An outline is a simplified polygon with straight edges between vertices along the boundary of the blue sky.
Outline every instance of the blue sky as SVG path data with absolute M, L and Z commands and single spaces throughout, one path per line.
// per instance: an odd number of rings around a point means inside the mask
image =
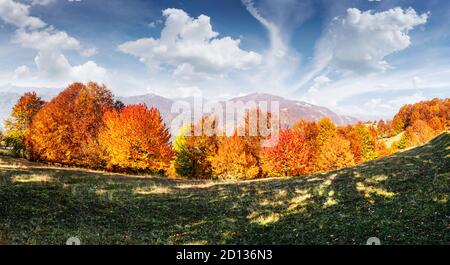
M 368 118 L 388 117 L 396 112 L 401 105 L 435 97 L 450 97 L 450 40 L 449 29 L 450 1 L 442 0 L 203 0 L 176 1 L 126 0 L 0 0 L 0 87 L 10 84 L 17 86 L 62 88 L 71 82 L 92 80 L 105 83 L 117 94 L 122 96 L 155 93 L 170 97 L 197 95 L 215 99 L 229 98 L 255 92 L 265 92 L 288 97 L 328 107 L 342 114 Z

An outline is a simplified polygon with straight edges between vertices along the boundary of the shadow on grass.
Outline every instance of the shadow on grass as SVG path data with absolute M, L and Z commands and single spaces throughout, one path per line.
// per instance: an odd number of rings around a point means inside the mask
M 15 168 L 4 165 L 0 167 L 0 242 L 11 244 L 63 244 L 70 236 L 78 236 L 84 244 L 364 244 L 369 237 L 378 236 L 384 244 L 450 244 L 450 205 L 448 199 L 450 191 L 450 134 L 444 134 L 427 145 L 386 158 L 375 160 L 359 166 L 320 174 L 292 178 L 230 183 L 217 183 L 206 181 L 173 180 L 156 177 L 131 177 L 122 175 L 73 169 L 61 169 L 32 166 Z

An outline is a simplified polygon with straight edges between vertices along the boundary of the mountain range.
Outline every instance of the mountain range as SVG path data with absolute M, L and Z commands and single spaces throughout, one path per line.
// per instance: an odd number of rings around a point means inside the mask
M 311 104 L 301 101 L 287 99 L 282 97 L 269 94 L 259 93 L 254 93 L 245 96 L 233 98 L 225 101 L 217 101 L 222 105 L 224 110 L 227 103 L 230 102 L 238 102 L 247 103 L 251 101 L 258 102 L 264 101 L 269 103 L 269 111 L 270 109 L 270 103 L 276 101 L 279 103 L 280 114 L 280 118 L 283 126 L 292 126 L 297 121 L 301 119 L 309 121 L 316 121 L 325 116 L 330 118 L 335 124 L 340 125 L 354 124 L 360 121 L 353 117 L 339 115 L 327 108 Z M 183 101 L 187 102 L 192 106 L 194 99 L 193 97 L 181 98 L 168 98 L 153 94 L 148 94 L 144 95 L 127 97 L 119 97 L 119 100 L 126 104 L 145 104 L 149 107 L 154 107 L 158 108 L 166 123 L 171 121 L 177 113 L 171 113 L 171 108 L 174 102 L 179 101 Z M 207 99 L 203 99 L 203 103 L 207 103 Z
M 245 96 L 233 98 L 225 101 L 218 101 L 223 107 L 228 102 L 236 102 L 240 101 L 245 104 L 251 101 L 259 102 L 264 101 L 270 103 L 276 101 L 279 103 L 280 117 L 283 126 L 291 126 L 297 121 L 301 119 L 312 121 L 316 121 L 325 116 L 330 118 L 336 125 L 344 125 L 357 123 L 359 120 L 352 117 L 339 115 L 327 108 L 311 104 L 306 102 L 288 99 L 282 97 L 269 94 L 259 93 L 254 93 Z M 22 94 L 28 91 L 38 91 L 38 95 L 45 100 L 49 100 L 58 93 L 61 89 L 39 88 L 24 88 L 7 85 L 5 86 L 0 86 L 0 128 L 3 127 L 3 120 L 8 118 L 12 108 Z M 117 97 L 125 104 L 145 104 L 149 107 L 154 107 L 158 108 L 165 122 L 169 124 L 170 122 L 178 113 L 171 113 L 171 108 L 174 103 L 178 101 L 182 101 L 187 102 L 192 105 L 194 101 L 194 97 L 180 98 L 168 98 L 153 94 L 145 94 L 145 95 L 122 97 Z M 207 99 L 202 99 L 204 103 L 207 102 Z

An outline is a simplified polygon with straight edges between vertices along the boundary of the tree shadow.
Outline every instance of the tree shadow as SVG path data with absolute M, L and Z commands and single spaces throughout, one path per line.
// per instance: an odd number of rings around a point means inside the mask
M 145 176 L 133 177 L 117 174 L 71 169 L 26 168 L 0 167 L 0 242 L 11 244 L 63 244 L 70 236 L 78 236 L 84 244 L 364 244 L 369 237 L 379 237 L 383 244 L 448 244 L 450 240 L 449 218 L 450 214 L 449 194 L 450 175 L 449 134 L 434 140 L 427 145 L 386 158 L 375 160 L 359 166 L 315 175 L 291 178 L 241 182 L 222 182 L 179 180 Z

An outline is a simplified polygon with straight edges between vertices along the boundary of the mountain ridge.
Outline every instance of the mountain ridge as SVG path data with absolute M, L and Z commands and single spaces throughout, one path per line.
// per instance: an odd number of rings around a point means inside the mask
M 355 124 L 361 120 L 350 116 L 340 115 L 325 107 L 312 104 L 267 93 L 251 93 L 244 96 L 239 96 L 226 100 L 216 101 L 225 106 L 226 102 L 235 101 L 241 101 L 245 103 L 251 101 L 264 101 L 269 102 L 278 101 L 281 114 L 282 125 L 287 126 L 291 126 L 297 121 L 301 119 L 312 121 L 316 121 L 323 117 L 327 116 L 338 125 L 342 125 Z M 45 100 L 49 100 L 58 94 L 63 89 L 53 88 L 29 88 L 7 85 L 0 86 L 0 129 L 4 124 L 4 120 L 8 118 L 12 108 L 22 94 L 26 92 L 35 91 Z M 175 97 L 171 98 L 162 96 L 154 93 L 132 96 L 118 96 L 117 99 L 128 105 L 131 104 L 145 104 L 149 107 L 157 107 L 166 123 L 170 123 L 177 114 L 171 112 L 172 105 L 177 101 L 186 101 L 192 106 L 195 97 Z M 202 97 L 203 103 L 208 102 L 215 102 Z
M 282 122 L 282 125 L 291 127 L 297 120 L 317 121 L 323 117 L 329 117 L 336 125 L 346 125 L 358 123 L 360 120 L 351 116 L 340 115 L 325 107 L 312 104 L 302 101 L 288 99 L 283 97 L 265 93 L 253 93 L 246 95 L 232 98 L 228 100 L 215 101 L 225 106 L 227 102 L 235 102 L 242 101 L 244 104 L 250 101 L 262 102 L 263 101 L 270 103 L 276 101 L 279 103 L 280 114 Z M 179 98 L 168 98 L 152 93 L 143 95 L 130 97 L 119 97 L 117 98 L 126 104 L 145 104 L 149 107 L 155 107 L 159 109 L 166 122 L 170 122 L 171 120 L 176 114 L 171 112 L 171 107 L 174 102 L 181 100 L 188 102 L 192 107 L 193 97 Z M 204 98 L 201 99 L 205 102 L 215 102 Z

